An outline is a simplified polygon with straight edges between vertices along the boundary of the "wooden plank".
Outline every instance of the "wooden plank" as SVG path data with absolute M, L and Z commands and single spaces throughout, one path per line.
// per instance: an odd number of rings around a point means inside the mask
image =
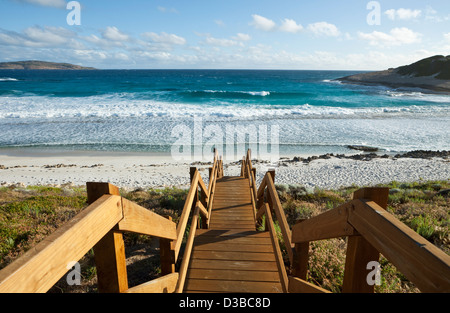
M 267 244 L 257 244 L 259 245 L 251 244 L 241 244 L 237 245 L 233 244 L 219 242 L 217 243 L 211 243 L 199 244 L 196 240 L 195 250 L 198 251 L 203 250 L 210 251 L 208 250 L 220 251 L 224 251 L 245 252 L 268 252 L 273 253 L 273 251 L 271 243 Z
M 177 261 L 179 253 L 183 240 L 183 238 L 189 217 L 193 204 L 194 199 L 197 194 L 198 185 L 198 180 L 200 175 L 198 171 L 196 171 L 193 178 L 191 182 L 191 186 L 189 191 L 184 205 L 183 210 L 177 225 L 177 239 L 174 244 L 175 254 L 175 261 Z
M 120 293 L 126 291 L 128 288 L 128 280 L 126 266 L 125 246 L 122 233 L 113 231 L 109 231 L 93 248 L 96 268 L 99 292 L 104 293 Z
M 267 245 L 267 244 L 271 245 L 271 241 L 270 238 L 259 238 L 237 237 L 225 237 L 221 238 L 209 237 L 200 236 L 196 238 L 195 239 L 196 244 L 200 244 L 213 243 L 219 242 L 231 244 L 246 244 L 261 245 L 259 244 Z
M 209 193 L 208 189 L 207 189 L 205 184 L 202 179 L 200 175 L 199 177 L 198 184 L 200 187 L 201 191 L 205 194 L 206 198 L 205 200 L 207 201 L 209 197 Z
M 414 231 L 398 220 L 391 214 L 372 201 L 361 200 L 355 203 L 355 210 L 350 212 L 349 221 L 368 242 L 379 251 L 391 262 L 412 282 L 423 292 L 450 292 L 450 257 L 442 251 Z
M 213 219 L 215 220 L 211 221 L 211 228 L 214 229 L 214 225 L 228 225 L 236 227 L 244 226 L 254 228 L 254 222 L 251 220 L 238 220 L 218 219 Z
M 308 271 L 309 259 L 309 242 L 304 242 L 300 243 L 296 243 L 294 248 L 295 252 L 294 261 L 291 267 L 292 267 L 292 275 L 296 277 L 301 279 L 306 280 Z
M 213 225 L 213 227 L 216 229 L 223 229 L 221 230 L 231 229 L 229 228 L 236 230 L 255 230 L 255 228 L 250 226 L 231 226 L 227 224 L 228 225 L 221 224 Z
M 179 272 L 180 274 L 177 285 L 176 290 L 177 293 L 181 293 L 183 291 L 187 272 L 189 264 L 195 236 L 195 231 L 197 227 L 199 211 L 199 207 L 196 207 L 191 223 L 190 232 L 186 244 L 182 262 L 180 266 Z
M 385 209 L 387 208 L 388 201 L 389 195 L 389 188 L 385 187 L 365 187 L 367 188 L 362 188 L 358 190 L 353 193 L 353 199 L 363 199 L 370 200 L 376 203 L 381 207 Z
M 173 293 L 176 287 L 179 275 L 178 273 L 172 273 L 137 286 L 131 288 L 125 291 L 125 293 Z
M 197 235 L 198 239 L 202 239 L 209 238 L 210 241 L 214 239 L 218 241 L 229 240 L 233 240 L 243 238 L 250 240 L 255 240 L 256 243 L 258 240 L 262 240 L 270 244 L 270 234 L 267 232 L 261 232 L 253 230 L 222 230 L 211 229 L 207 230 L 198 230 L 199 234 Z
M 342 287 L 342 291 L 346 293 L 350 292 L 355 293 L 374 293 L 374 284 L 367 284 L 367 275 L 370 273 L 371 269 L 367 269 L 367 264 L 372 261 L 379 262 L 379 253 L 364 237 L 358 236 L 349 236 L 347 242 L 347 247 L 344 274 L 344 278 Z M 358 202 L 358 199 L 366 199 L 379 202 L 377 203 L 386 210 L 389 193 L 389 188 L 373 188 L 365 188 L 355 191 L 353 195 L 353 201 Z M 355 204 L 353 202 L 352 205 L 351 210 L 353 210 Z M 350 209 L 346 211 L 349 213 Z
M 224 230 L 202 229 L 198 229 L 196 232 L 196 236 L 211 236 L 215 237 L 220 236 L 237 236 L 241 237 L 243 236 L 250 237 L 269 238 L 270 236 L 267 232 L 251 231 L 246 231 L 228 230 Z
M 122 219 L 121 198 L 118 196 L 104 195 L 69 221 L 63 226 L 26 253 L 16 261 L 0 271 L 0 293 L 24 293 L 45 292 L 49 289 L 68 271 L 67 266 L 70 262 L 79 260 L 83 256 L 106 234 Z
M 282 293 L 282 288 L 280 283 L 272 282 L 237 281 L 210 280 L 194 279 L 190 279 L 186 287 L 186 291 L 189 292 L 192 290 L 207 292 L 236 293 Z
M 218 251 L 214 250 L 204 251 L 200 250 L 198 251 L 194 249 L 194 251 L 192 254 L 192 259 L 220 260 L 247 261 L 266 261 L 271 262 L 276 261 L 273 253 L 242 252 L 238 253 L 234 251 Z
M 293 247 L 291 241 L 292 237 L 289 225 L 288 225 L 284 211 L 282 207 L 275 188 L 273 180 L 268 177 L 267 182 L 267 189 L 270 195 L 270 197 L 273 203 L 273 208 L 279 225 L 282 233 L 284 242 L 288 253 L 291 264 L 293 263 Z M 274 175 L 271 171 L 270 173 Z
M 225 225 L 229 225 L 230 227 L 235 229 L 238 228 L 247 228 L 252 230 L 256 230 L 254 222 L 251 220 L 223 220 L 217 219 L 213 221 L 212 220 L 210 227 L 210 229 L 216 229 L 216 227 L 221 227 Z
M 299 278 L 290 276 L 289 279 L 289 293 L 330 293 L 330 291 L 324 289 Z
M 275 261 L 271 262 L 259 261 L 242 261 L 222 260 L 218 260 L 211 262 L 207 260 L 197 259 L 192 259 L 190 266 L 191 269 L 195 268 L 200 269 L 217 269 L 240 270 L 250 270 L 269 271 L 278 272 L 277 265 Z
M 348 222 L 349 209 L 350 210 L 354 202 L 350 201 L 334 209 L 325 212 L 321 214 L 296 224 L 292 228 L 292 243 L 299 243 L 325 239 L 347 236 L 356 234 L 355 230 Z
M 95 264 L 97 273 L 98 287 L 99 292 L 104 293 L 119 293 L 128 289 L 128 282 L 126 266 L 125 247 L 122 233 L 116 231 L 117 227 L 116 225 L 115 229 L 109 232 L 93 247 Z M 119 189 L 115 186 L 108 183 L 88 183 L 87 186 L 88 203 L 100 197 L 102 192 L 105 194 L 113 194 L 120 197 Z M 122 218 L 124 213 L 122 200 L 121 206 L 122 212 Z
M 120 196 L 119 188 L 116 186 L 109 183 L 95 182 L 88 182 L 86 183 L 87 195 L 87 202 L 88 204 L 92 204 L 94 202 L 102 196 L 106 194 L 112 195 L 116 195 Z
M 275 259 L 277 263 L 278 270 L 280 277 L 281 284 L 284 292 L 286 293 L 288 288 L 288 279 L 281 251 L 279 244 L 278 239 L 274 226 L 271 212 L 268 204 L 266 202 L 265 206 L 266 212 L 267 223 L 271 237 L 273 248 L 275 255 Z
M 250 202 L 242 201 L 229 201 L 223 200 L 225 201 L 218 200 L 216 199 L 214 204 L 213 205 L 213 211 L 216 212 L 221 212 L 229 210 L 230 213 L 233 213 L 233 210 L 235 213 L 242 212 L 252 212 L 252 207 Z
M 235 214 L 230 215 L 230 216 L 227 214 L 217 212 L 214 217 L 214 221 L 249 221 L 254 222 L 254 219 L 252 215 L 244 212 L 240 212 Z
M 169 239 L 159 238 L 160 255 L 161 275 L 167 275 L 173 273 L 175 273 L 175 260 L 174 241 Z M 171 216 L 167 216 L 168 220 L 172 221 L 172 217 Z
M 191 269 L 188 274 L 187 279 L 210 279 L 217 280 L 240 281 L 254 281 L 275 282 L 279 282 L 279 275 L 277 272 L 255 271 L 231 270 L 221 270 L 213 269 L 215 270 L 199 269 Z
M 202 216 L 203 217 L 207 219 L 209 218 L 208 210 L 206 209 L 200 201 L 198 201 L 196 205 L 199 209 L 199 212 Z
M 133 202 L 123 198 L 122 201 L 124 218 L 119 222 L 118 226 L 119 230 L 133 232 L 151 236 L 173 240 L 177 240 L 177 232 L 175 223 L 145 208 L 144 208 Z
M 347 241 L 346 262 L 345 261 L 344 278 L 342 288 L 343 293 L 374 293 L 374 285 L 367 284 L 367 276 L 372 269 L 367 269 L 367 264 L 372 261 L 378 262 L 379 258 L 379 253 L 366 239 L 361 236 L 349 236 Z

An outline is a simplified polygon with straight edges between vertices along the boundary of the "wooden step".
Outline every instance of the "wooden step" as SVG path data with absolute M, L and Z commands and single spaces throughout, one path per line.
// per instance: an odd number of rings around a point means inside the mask
M 260 232 L 256 231 L 253 206 L 251 200 L 251 192 L 248 179 L 240 177 L 224 177 L 217 180 L 212 209 L 209 229 L 197 229 L 184 288 L 184 292 L 235 292 L 240 293 L 244 292 L 259 293 L 282 292 L 282 288 L 273 246 L 269 232 Z

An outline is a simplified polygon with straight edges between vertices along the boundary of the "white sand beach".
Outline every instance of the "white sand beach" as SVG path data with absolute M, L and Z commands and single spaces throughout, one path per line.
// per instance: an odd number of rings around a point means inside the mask
M 189 187 L 189 168 L 193 166 L 198 168 L 204 181 L 208 181 L 208 168 L 211 164 L 175 161 L 169 155 L 140 153 L 74 152 L 55 153 L 44 151 L 23 151 L 5 150 L 0 152 L 0 185 L 9 186 L 14 184 L 22 186 L 35 185 L 61 185 L 68 184 L 80 186 L 92 181 L 99 182 L 109 182 L 121 188 L 131 189 L 136 188 L 151 188 L 170 187 L 174 186 L 184 188 Z M 354 185 L 367 186 L 394 181 L 403 182 L 409 182 L 423 180 L 446 180 L 450 178 L 450 163 L 448 159 L 439 157 L 427 158 L 375 158 L 367 161 L 333 157 L 316 159 L 309 162 L 292 162 L 292 156 L 286 156 L 285 162 L 280 162 L 276 164 L 269 164 L 265 162 L 254 162 L 257 173 L 257 180 L 260 181 L 269 168 L 274 168 L 276 172 L 275 182 L 279 184 L 299 184 L 305 187 L 331 189 Z M 224 162 L 224 169 L 225 175 L 240 175 L 240 165 L 235 162 Z

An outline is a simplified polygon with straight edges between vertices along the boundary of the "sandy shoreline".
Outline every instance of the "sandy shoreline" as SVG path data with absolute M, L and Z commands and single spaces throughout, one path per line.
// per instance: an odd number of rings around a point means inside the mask
M 47 151 L 34 151 L 31 155 L 28 151 L 2 150 L 0 154 L 0 186 L 9 186 L 14 184 L 22 186 L 33 185 L 61 185 L 68 184 L 82 186 L 91 181 L 108 182 L 127 189 L 140 188 L 155 188 L 175 186 L 185 188 L 189 185 L 189 167 L 194 166 L 198 168 L 204 181 L 208 182 L 208 168 L 212 165 L 201 162 L 176 161 L 164 154 L 96 152 L 65 152 L 55 153 Z M 257 171 L 257 178 L 259 182 L 270 167 L 276 170 L 276 184 L 299 184 L 306 187 L 331 189 L 353 185 L 366 186 L 394 181 L 405 182 L 424 180 L 446 180 L 450 178 L 450 161 L 448 156 L 419 158 L 406 155 L 402 157 L 386 156 L 366 157 L 367 153 L 351 156 L 320 156 L 305 158 L 285 156 L 276 165 L 261 161 L 253 163 Z M 225 175 L 240 175 L 240 165 L 236 162 L 224 162 Z

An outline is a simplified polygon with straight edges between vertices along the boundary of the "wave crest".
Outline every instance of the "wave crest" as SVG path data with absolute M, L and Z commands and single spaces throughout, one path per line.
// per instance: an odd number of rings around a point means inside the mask
M 15 81 L 19 81 L 18 79 L 14 78 L 6 77 L 2 77 L 4 78 L 0 78 L 0 82 L 3 81 L 3 82 L 12 81 L 10 82 Z
M 234 104 L 230 103 L 212 104 L 198 104 L 138 99 L 134 99 L 118 95 L 114 96 L 95 96 L 79 98 L 69 98 L 38 96 L 19 97 L 15 96 L 0 98 L 0 118 L 5 119 L 17 118 L 21 119 L 34 118 L 52 119 L 61 118 L 76 118 L 91 117 L 100 118 L 117 117 L 121 118 L 134 117 L 157 117 L 170 118 L 199 116 L 209 118 L 229 118 L 234 119 L 248 118 L 253 119 L 292 118 L 296 119 L 309 118 L 362 118 L 412 116 L 419 113 L 425 116 L 448 116 L 450 112 L 450 107 L 446 105 L 423 105 L 388 107 L 354 107 L 332 106 L 319 106 L 306 103 L 295 105 Z

